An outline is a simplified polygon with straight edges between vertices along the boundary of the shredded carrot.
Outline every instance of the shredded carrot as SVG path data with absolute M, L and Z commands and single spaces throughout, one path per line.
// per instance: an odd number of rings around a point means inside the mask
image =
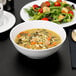
M 55 46 L 55 45 L 58 43 L 54 42 L 51 44 Z
M 39 42 L 39 44 L 43 44 L 43 42 Z
M 47 45 L 52 47 L 54 45 L 51 44 Z
M 30 48 L 29 44 L 28 46 L 27 44 L 27 48 Z
M 55 45 L 49 44 L 50 47 L 53 47 Z
M 31 34 L 28 34 L 28 36 L 31 36 Z
M 18 34 L 17 37 L 20 38 L 21 36 L 22 35 Z
M 25 31 L 24 32 L 20 32 L 20 34 L 27 33 L 29 32 Z
M 51 44 L 48 45 L 52 47 L 54 46 L 58 43 L 54 42 Z
M 20 34 L 23 34 L 25 32 L 20 32 Z
M 28 33 L 26 30 L 24 33 Z
M 52 37 L 48 37 L 48 40 L 52 39 L 50 38 Z
M 48 34 L 51 35 L 51 33 Z
M 36 44 L 36 42 L 31 42 L 31 46 L 32 45 Z

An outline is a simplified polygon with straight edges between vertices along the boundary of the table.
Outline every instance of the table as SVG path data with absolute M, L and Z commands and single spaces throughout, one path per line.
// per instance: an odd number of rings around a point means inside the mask
M 9 34 L 10 30 L 9 31 L 5 32 L 7 33 L 1 34 L 4 38 L 5 39 L 0 39 L 0 76 L 76 76 L 76 70 L 74 69 L 72 69 L 71 64 L 70 50 L 68 38 L 66 40 L 64 44 L 60 50 L 59 48 L 59 51 L 51 56 L 48 57 L 44 59 L 38 60 L 30 59 L 25 56 L 24 56 L 18 52 L 17 51 L 14 47 L 9 38 Z M 13 12 L 16 17 L 17 20 L 15 25 L 20 23 L 23 22 L 21 19 L 19 14 L 20 10 L 22 7 L 24 5 L 31 1 L 32 0 L 14 0 L 14 10 Z M 74 26 L 67 28 L 65 28 L 66 32 L 67 32 L 67 36 L 68 36 L 69 30 L 75 27 L 75 24 Z M 74 1 L 71 1 L 76 3 L 76 1 L 72 0 Z

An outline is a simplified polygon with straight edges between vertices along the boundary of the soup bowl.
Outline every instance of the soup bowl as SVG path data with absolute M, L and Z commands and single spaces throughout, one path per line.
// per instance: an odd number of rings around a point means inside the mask
M 64 29 L 62 29 L 64 28 L 55 23 L 47 21 L 42 21 L 40 20 L 36 21 L 38 20 L 34 21 L 29 21 L 21 23 L 17 25 L 11 30 L 10 35 L 10 39 L 13 44 L 17 50 L 18 51 L 24 55 L 30 58 L 35 59 L 39 59 L 47 57 L 53 54 L 58 51 L 63 44 L 66 39 L 66 33 Z M 17 44 L 16 45 L 15 39 L 17 35 L 21 32 L 25 30 L 33 29 L 37 28 L 36 29 L 38 28 L 43 29 L 47 29 L 52 31 L 56 33 L 60 36 L 61 40 L 61 41 L 62 42 L 57 45 L 51 48 L 45 49 L 41 49 L 37 50 L 33 49 L 29 49 L 21 46 Z

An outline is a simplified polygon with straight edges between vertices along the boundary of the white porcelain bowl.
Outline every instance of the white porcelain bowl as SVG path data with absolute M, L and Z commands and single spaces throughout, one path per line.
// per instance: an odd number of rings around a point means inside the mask
M 46 57 L 51 55 L 59 50 L 59 49 L 62 45 L 66 39 L 66 32 L 65 31 L 62 27 L 55 23 L 47 21 L 43 21 L 39 20 L 41 21 L 29 21 L 22 23 L 19 24 L 12 29 L 10 33 L 10 39 L 14 45 L 17 50 L 24 55 L 25 55 L 30 58 L 35 59 L 45 58 Z M 34 28 L 39 28 L 48 29 L 57 33 L 61 38 L 62 39 L 61 43 L 54 47 L 47 49 L 39 50 L 35 50 L 29 49 L 22 47 L 15 43 L 15 40 L 14 42 L 16 35 L 17 37 L 17 33 L 18 34 L 22 31 L 29 29 L 33 29 Z
M 39 5 L 40 6 L 42 2 L 49 1 L 47 0 L 36 0 L 31 2 L 30 2 L 22 7 L 20 11 L 20 17 L 25 21 L 30 21 L 30 17 L 26 11 L 23 9 L 27 8 L 25 9 L 30 9 L 30 7 L 31 7 L 35 4 Z M 68 27 L 73 25 L 76 24 L 76 10 L 75 10 L 73 10 L 74 14 L 74 17 L 72 21 L 70 22 L 58 24 L 63 27 Z M 72 2 L 69 1 L 71 0 L 63 0 L 61 1 L 66 1 L 68 4 L 73 5 L 75 6 L 75 9 L 76 9 L 76 4 Z M 54 2 L 58 0 L 52 0 Z

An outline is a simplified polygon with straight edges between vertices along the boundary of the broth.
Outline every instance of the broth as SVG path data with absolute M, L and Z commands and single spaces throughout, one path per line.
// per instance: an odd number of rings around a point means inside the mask
M 47 49 L 55 46 L 59 44 L 60 42 L 61 44 L 61 39 L 59 35 L 54 32 L 47 29 L 28 29 L 30 30 L 26 30 L 21 32 L 16 36 L 15 41 L 18 45 L 22 46 L 29 49 Z

